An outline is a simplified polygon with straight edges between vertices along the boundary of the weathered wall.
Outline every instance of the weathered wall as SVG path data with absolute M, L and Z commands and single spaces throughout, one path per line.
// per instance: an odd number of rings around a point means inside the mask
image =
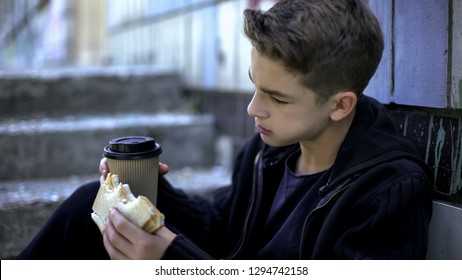
M 395 125 L 402 133 L 416 142 L 421 154 L 425 160 L 434 171 L 435 181 L 434 189 L 435 191 L 435 198 L 442 199 L 446 201 L 457 201 L 462 204 L 462 117 L 459 111 L 455 111 L 451 112 L 435 110 L 427 110 L 419 108 L 412 108 L 396 106 L 388 106 L 391 118 L 395 121 Z
M 462 56 L 462 2 L 457 0 L 409 0 L 405 1 L 391 0 L 369 0 L 368 5 L 378 17 L 385 35 L 385 48 L 383 58 L 378 70 L 366 91 L 368 95 L 374 96 L 384 103 L 395 103 L 404 105 L 421 106 L 436 108 L 462 108 L 461 100 Z

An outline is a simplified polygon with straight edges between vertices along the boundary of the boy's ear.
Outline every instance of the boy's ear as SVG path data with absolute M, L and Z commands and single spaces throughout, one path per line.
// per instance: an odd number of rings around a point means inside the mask
M 341 92 L 337 93 L 334 97 L 334 108 L 332 111 L 330 116 L 331 120 L 335 121 L 339 121 L 350 115 L 354 110 L 356 106 L 357 102 L 357 96 L 354 92 L 348 91 L 344 91 L 346 92 Z

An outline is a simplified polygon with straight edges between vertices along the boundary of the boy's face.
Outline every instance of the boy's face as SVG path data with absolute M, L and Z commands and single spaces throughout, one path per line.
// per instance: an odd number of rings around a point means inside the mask
M 254 48 L 252 48 L 249 75 L 256 88 L 254 95 L 247 109 L 249 115 L 255 118 L 255 123 L 256 129 L 260 134 L 264 142 L 272 146 L 282 146 L 302 142 L 306 144 L 315 144 L 321 142 L 330 122 L 330 114 L 335 106 L 330 98 L 325 104 L 316 104 L 315 93 L 300 84 L 300 75 L 289 72 L 283 65 L 262 55 Z

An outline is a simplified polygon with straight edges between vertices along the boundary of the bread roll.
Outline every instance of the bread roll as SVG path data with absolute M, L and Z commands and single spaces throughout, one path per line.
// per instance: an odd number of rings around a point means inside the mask
M 163 226 L 164 226 L 164 215 L 153 205 L 149 199 L 141 195 L 137 197 L 134 196 L 131 191 L 128 184 L 124 184 L 119 181 L 118 175 L 109 173 L 105 181 L 101 183 L 100 188 L 93 204 L 91 217 L 101 231 L 104 230 L 106 218 L 109 214 L 110 208 L 116 208 L 128 219 L 139 227 L 149 233 L 153 233 Z

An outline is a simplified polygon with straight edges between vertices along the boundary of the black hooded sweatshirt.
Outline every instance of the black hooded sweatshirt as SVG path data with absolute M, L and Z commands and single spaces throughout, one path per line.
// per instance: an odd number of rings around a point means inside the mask
M 428 228 L 432 212 L 432 171 L 422 160 L 414 144 L 396 131 L 383 106 L 372 98 L 364 96 L 359 99 L 353 123 L 340 148 L 326 184 L 319 188 L 320 201 L 314 209 L 307 194 L 302 194 L 297 206 L 287 216 L 275 235 L 266 238 L 265 248 L 271 248 L 272 243 L 277 244 L 272 252 L 261 252 L 261 239 L 269 207 L 283 175 L 287 157 L 300 148 L 298 144 L 276 148 L 265 145 L 257 134 L 246 143 L 235 161 L 231 186 L 218 189 L 212 201 L 196 196 L 192 197 L 173 187 L 164 177 L 159 180 L 158 208 L 165 214 L 167 226 L 178 234 L 163 256 L 164 259 L 253 259 L 257 257 L 283 259 L 294 254 L 287 254 L 286 250 L 296 250 L 299 259 L 425 259 L 428 237 Z M 90 217 L 92 204 L 100 183 L 94 182 L 81 187 L 62 204 L 27 248 L 19 255 L 18 259 L 91 259 L 108 258 L 102 243 L 101 235 Z

